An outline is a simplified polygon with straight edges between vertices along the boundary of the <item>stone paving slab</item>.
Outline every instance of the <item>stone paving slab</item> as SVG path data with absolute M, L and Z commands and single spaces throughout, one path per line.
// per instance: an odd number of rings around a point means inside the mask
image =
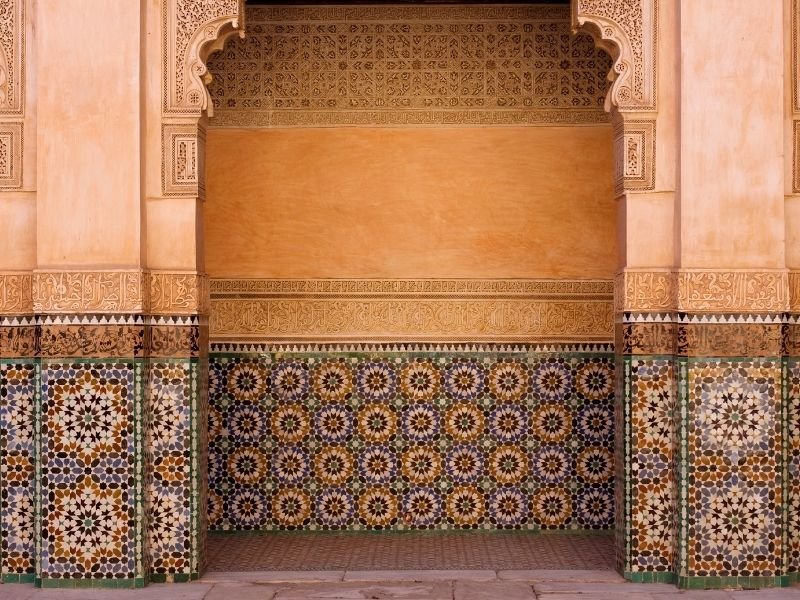
M 356 582 L 363 581 L 409 581 L 416 582 L 439 581 L 494 581 L 498 578 L 496 572 L 492 570 L 461 570 L 457 571 L 447 570 L 405 570 L 401 571 L 349 571 L 345 573 L 344 581 Z
M 209 593 L 202 600 L 272 600 L 279 589 L 278 585 L 243 583 L 223 583 L 214 585 Z
M 202 579 L 203 583 L 249 582 L 255 583 L 290 582 L 328 582 L 343 581 L 346 573 L 343 569 L 338 571 L 257 571 L 235 572 L 211 572 L 204 575 Z
M 502 570 L 497 572 L 498 579 L 505 581 L 546 582 L 578 582 L 601 583 L 624 583 L 624 578 L 615 572 L 611 571 L 591 570 Z
M 677 590 L 676 586 L 669 584 L 645 584 L 623 583 L 589 583 L 577 581 L 571 582 L 538 582 L 534 583 L 534 588 L 537 594 L 575 594 L 600 593 L 612 595 L 639 594 L 645 595 L 674 594 Z
M 473 582 L 457 581 L 454 586 L 454 600 L 536 600 L 536 596 L 531 585 L 519 582 Z
M 301 584 L 279 589 L 275 595 L 273 600 L 427 600 L 452 600 L 453 592 L 450 582 L 438 582 L 422 583 L 404 582 L 402 583 L 378 583 L 366 585 L 362 583 L 316 584 Z

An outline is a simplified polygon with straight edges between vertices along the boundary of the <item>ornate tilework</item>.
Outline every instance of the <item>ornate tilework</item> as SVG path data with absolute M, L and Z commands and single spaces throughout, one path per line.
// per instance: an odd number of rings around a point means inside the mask
M 364 354 L 329 352 L 246 355 L 212 355 L 210 368 L 209 467 L 210 496 L 209 519 L 212 530 L 381 529 L 609 529 L 613 521 L 613 361 L 608 357 L 535 355 L 522 348 L 516 353 L 485 353 L 453 352 Z
M 727 360 L 697 359 L 688 361 L 685 436 L 681 460 L 690 494 L 680 501 L 685 502 L 686 556 L 685 571 L 680 574 L 687 577 L 772 577 L 782 574 L 783 535 L 780 514 L 782 510 L 782 426 L 779 409 L 781 373 L 779 361 L 763 360 Z
M 628 392 L 625 418 L 629 423 L 629 432 L 624 444 L 626 458 L 623 471 L 617 473 L 625 483 L 625 518 L 630 521 L 629 537 L 623 538 L 628 547 L 626 572 L 671 572 L 674 567 L 675 524 L 674 519 L 675 495 L 674 465 L 675 445 L 674 419 L 675 405 L 675 376 L 672 361 L 667 359 L 635 359 L 628 361 L 626 381 Z
M 185 360 L 178 362 L 156 362 L 148 366 L 148 463 L 150 467 L 147 490 L 148 506 L 148 545 L 151 572 L 159 574 L 191 573 L 192 555 L 191 527 L 193 502 L 191 482 L 192 472 L 191 459 L 198 460 L 192 450 L 192 415 L 193 407 L 191 362 Z
M 785 363 L 784 385 L 785 395 L 785 402 L 788 413 L 788 425 L 786 432 L 788 439 L 788 497 L 789 509 L 788 530 L 787 567 L 790 572 L 800 571 L 800 361 L 796 358 L 786 358 Z
M 31 361 L 0 364 L 0 480 L 0 564 L 0 572 L 5 576 L 24 576 L 33 574 L 35 549 L 34 540 L 34 464 L 35 460 L 34 443 L 34 408 L 36 377 L 35 365 Z
M 71 363 L 45 362 L 42 367 L 41 518 L 42 523 L 41 568 L 43 578 L 143 579 L 142 498 L 141 434 L 140 364 L 132 362 L 87 362 Z

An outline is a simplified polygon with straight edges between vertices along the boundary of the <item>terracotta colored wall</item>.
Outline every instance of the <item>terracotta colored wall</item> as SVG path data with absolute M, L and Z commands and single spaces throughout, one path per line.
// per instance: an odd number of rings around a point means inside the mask
M 616 266 L 616 230 L 612 178 L 612 135 L 610 126 L 588 127 L 534 127 L 376 129 L 362 128 L 259 130 L 209 129 L 207 147 L 206 257 L 208 274 L 214 277 L 309 278 L 361 277 L 366 278 L 446 277 L 459 278 L 611 278 Z

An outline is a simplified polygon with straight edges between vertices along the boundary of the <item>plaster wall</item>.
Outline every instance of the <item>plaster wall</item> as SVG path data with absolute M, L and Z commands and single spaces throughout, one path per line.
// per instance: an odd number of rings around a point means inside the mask
M 681 237 L 681 263 L 684 268 L 783 268 L 785 252 L 784 237 L 784 193 L 783 124 L 784 72 L 783 61 L 774 59 L 783 55 L 783 0 L 766 0 L 756 3 L 745 0 L 682 0 L 680 4 L 681 99 L 680 152 Z M 748 79 L 747 87 L 742 84 L 743 73 Z
M 612 134 L 610 125 L 583 127 L 541 127 L 380 129 L 358 128 L 312 129 L 209 129 L 207 147 L 206 257 L 210 277 L 315 278 L 403 278 L 407 277 L 480 278 L 612 278 L 616 264 L 616 232 L 612 177 Z
M 141 265 L 141 101 L 140 58 L 142 38 L 140 2 L 128 0 L 110 0 L 99 3 L 88 0 L 41 0 L 37 14 L 38 38 L 38 154 L 37 247 L 39 268 L 87 266 L 126 267 Z

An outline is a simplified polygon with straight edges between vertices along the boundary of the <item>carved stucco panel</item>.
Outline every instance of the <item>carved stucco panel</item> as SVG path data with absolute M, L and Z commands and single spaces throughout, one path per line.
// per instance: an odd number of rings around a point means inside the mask
M 208 93 L 205 87 L 207 71 L 205 61 L 209 53 L 221 47 L 228 36 L 236 32 L 243 34 L 244 14 L 244 0 L 163 0 L 164 13 L 163 20 L 164 42 L 163 58 L 164 88 L 163 109 L 165 113 L 199 115 L 210 107 Z
M 787 271 L 733 271 L 687 270 L 678 273 L 678 310 L 691 313 L 781 313 L 786 311 L 789 305 L 789 284 Z
M 0 114 L 21 116 L 23 111 L 24 80 L 25 16 L 25 0 L 3 0 L 0 4 Z
M 654 110 L 656 106 L 656 61 L 657 39 L 657 0 L 573 0 L 573 25 L 576 29 L 585 28 L 594 36 L 597 43 L 616 59 L 610 77 L 614 83 L 607 99 L 606 106 L 609 110 L 613 107 L 623 110 Z

